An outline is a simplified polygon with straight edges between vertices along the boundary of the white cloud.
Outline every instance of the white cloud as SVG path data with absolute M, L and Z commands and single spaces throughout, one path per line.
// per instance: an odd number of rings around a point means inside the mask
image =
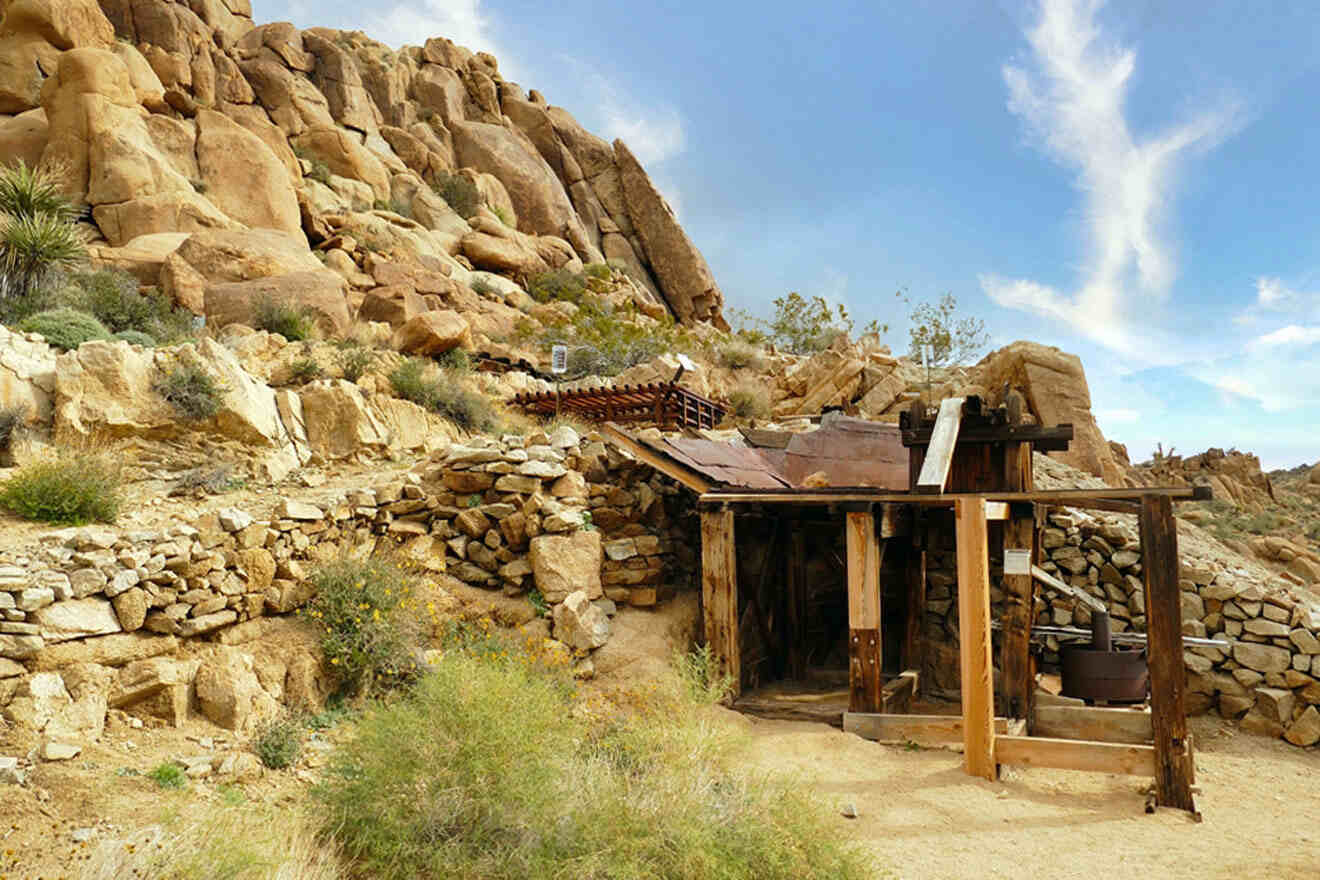
M 1065 321 L 1104 346 L 1130 353 L 1150 347 L 1136 345 L 1130 312 L 1135 297 L 1164 299 L 1178 271 L 1172 247 L 1159 233 L 1179 160 L 1194 149 L 1207 149 L 1232 130 L 1237 114 L 1235 105 L 1221 106 L 1151 137 L 1139 137 L 1131 130 L 1123 107 L 1136 62 L 1134 51 L 1106 42 L 1095 19 L 1102 0 L 1041 0 L 1039 19 L 1026 35 L 1031 50 L 1028 64 L 1004 66 L 1003 75 L 1009 91 L 1008 109 L 1023 120 L 1031 137 L 1056 161 L 1077 171 L 1075 186 L 1084 196 L 1090 248 L 1080 288 L 1071 295 L 1031 280 L 1005 280 L 988 274 L 981 279 L 983 288 L 996 303 Z
M 660 109 L 650 116 L 641 108 L 620 100 L 614 95 L 601 106 L 604 124 L 603 135 L 610 140 L 621 137 L 644 165 L 662 162 L 682 152 L 685 145 L 685 135 L 682 120 L 677 111 L 671 108 Z
M 1297 298 L 1296 292 L 1287 287 L 1281 279 L 1273 277 L 1259 277 L 1256 282 L 1258 304 L 1262 307 L 1277 310 L 1285 308 L 1287 303 Z
M 1253 339 L 1247 346 L 1254 349 L 1273 348 L 1284 346 L 1309 345 L 1320 342 L 1320 327 L 1315 326 L 1305 327 L 1291 324 Z
M 376 20 L 371 29 L 371 36 L 395 47 L 406 45 L 420 45 L 430 37 L 444 37 L 475 51 L 495 52 L 498 42 L 493 36 L 491 22 L 481 8 L 481 0 L 421 0 L 421 2 L 395 5 Z

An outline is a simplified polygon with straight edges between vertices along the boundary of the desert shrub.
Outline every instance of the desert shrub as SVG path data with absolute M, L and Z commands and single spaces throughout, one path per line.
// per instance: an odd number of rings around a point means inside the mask
M 764 357 L 759 347 L 736 337 L 718 345 L 716 352 L 720 364 L 731 369 L 741 369 L 746 368 L 761 369 L 764 364 Z
M 491 205 L 490 208 L 500 222 L 504 225 L 511 228 L 516 228 L 512 218 L 504 208 L 498 205 Z
M 602 263 L 589 263 L 584 266 L 583 275 L 589 278 L 609 282 L 612 278 L 612 269 L 608 264 Z
M 75 212 L 71 203 L 61 189 L 57 174 L 34 166 L 29 168 L 21 159 L 11 165 L 0 168 L 0 214 L 15 218 L 27 218 L 43 215 L 71 223 L 75 218 Z
M 158 765 L 145 776 L 157 783 L 158 787 L 172 789 L 180 789 L 187 786 L 187 777 L 183 768 L 175 762 L 165 762 Z
M 487 397 L 464 386 L 449 376 L 445 380 L 425 378 L 426 361 L 410 357 L 393 370 L 388 377 L 396 395 L 433 411 L 467 430 L 486 432 L 494 430 L 500 423 L 496 411 Z
M 435 192 L 444 199 L 457 214 L 466 219 L 472 217 L 482 203 L 482 198 L 476 184 L 466 176 L 441 171 L 436 173 L 432 187 Z
M 687 652 L 676 652 L 673 658 L 673 665 L 680 681 L 691 699 L 698 704 L 717 704 L 732 692 L 733 679 L 722 671 L 718 659 L 713 653 L 708 645 L 704 644 Z
M 587 290 L 586 283 L 583 276 L 565 269 L 559 269 L 537 275 L 531 279 L 528 285 L 528 293 L 537 301 L 543 303 L 558 301 L 565 301 L 580 304 Z
M 12 449 L 14 441 L 22 429 L 28 413 L 26 407 L 20 406 L 0 407 L 0 457 L 2 457 Z
M 125 341 L 131 344 L 150 348 L 156 346 L 156 340 L 148 334 L 137 330 L 125 330 L 113 334 L 112 339 L 119 341 Z
M 368 693 L 386 689 L 410 681 L 418 672 L 411 652 L 418 637 L 417 618 L 409 615 L 413 589 L 412 579 L 392 560 L 373 557 L 365 560 L 343 558 L 320 566 L 309 576 L 317 594 L 306 613 L 322 630 L 321 644 L 324 654 L 339 680 L 341 692 L 349 694 Z
M 771 413 L 769 397 L 765 388 L 755 385 L 745 384 L 740 386 L 730 393 L 728 400 L 728 415 L 733 418 L 742 420 L 768 418 Z
M 636 715 L 599 720 L 575 710 L 564 680 L 496 644 L 491 651 L 478 642 L 476 650 L 448 649 L 410 696 L 364 718 L 354 739 L 337 754 L 320 794 L 322 828 L 361 875 L 393 880 L 430 876 L 536 879 L 568 877 L 733 878 L 854 878 L 872 875 L 873 866 L 836 841 L 818 807 L 778 780 L 737 774 L 729 768 L 730 734 L 701 717 L 698 706 L 680 693 L 657 695 Z
M 484 277 L 479 277 L 472 281 L 470 285 L 471 289 L 476 293 L 485 297 L 499 297 L 499 291 L 494 284 Z
M 290 366 L 290 381 L 296 384 L 305 384 L 323 376 L 325 371 L 313 357 L 305 357 L 294 361 Z
M 328 185 L 332 175 L 331 170 L 326 162 L 305 149 L 301 147 L 294 147 L 293 152 L 297 158 L 307 161 L 309 166 L 305 176 L 310 179 Z
M 65 452 L 56 458 L 34 462 L 19 469 L 17 473 L 0 486 L 0 507 L 28 520 L 69 525 L 80 525 L 92 522 L 114 522 L 119 509 L 121 477 L 118 466 L 109 458 L 89 453 Z
M 298 760 L 303 747 L 304 727 L 300 719 L 293 716 L 284 716 L 267 722 L 258 728 L 251 744 L 253 751 L 265 767 L 272 769 L 284 769 L 290 767 Z
M 437 356 L 434 360 L 441 368 L 459 373 L 468 373 L 471 369 L 471 359 L 467 351 L 459 347 L 455 347 Z
M 376 352 L 360 343 L 353 342 L 343 346 L 336 354 L 336 362 L 344 379 L 354 383 L 368 370 L 375 365 L 377 358 Z
M 93 315 L 65 307 L 45 311 L 30 315 L 19 322 L 17 329 L 23 332 L 39 332 L 50 345 L 65 351 L 77 349 L 83 342 L 110 339 L 110 332 Z
M 315 315 L 309 310 L 287 301 L 279 301 L 269 296 L 264 296 L 255 303 L 253 311 L 253 318 L 256 329 L 279 334 L 289 341 L 302 341 L 312 337 L 316 327 Z
M 672 320 L 650 323 L 640 323 L 632 313 L 619 314 L 610 306 L 593 300 L 583 302 L 570 323 L 549 328 L 540 334 L 539 341 L 543 347 L 565 343 L 569 348 L 567 377 L 576 378 L 588 375 L 611 376 L 664 353 L 696 350 L 696 342 L 687 331 L 675 325 Z
M 226 389 L 198 364 L 183 362 L 162 370 L 153 387 L 183 418 L 193 421 L 201 421 L 215 416 L 222 407 Z
M 136 279 L 124 272 L 104 269 L 93 272 L 84 272 L 71 275 L 60 297 L 61 303 L 93 315 L 113 334 L 129 331 L 141 332 L 158 342 L 168 343 L 191 336 L 193 317 L 191 312 L 175 306 L 169 297 L 159 293 L 140 293 Z

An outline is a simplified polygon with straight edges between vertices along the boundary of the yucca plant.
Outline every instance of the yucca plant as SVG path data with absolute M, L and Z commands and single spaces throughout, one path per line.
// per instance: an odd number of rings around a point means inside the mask
M 75 216 L 73 205 L 60 189 L 57 175 L 48 170 L 35 167 L 30 168 L 20 159 L 15 164 L 0 168 L 0 212 L 14 218 L 30 218 L 42 215 L 48 215 L 71 223 Z
M 12 216 L 0 220 L 0 300 L 27 298 L 56 274 L 70 270 L 81 264 L 87 255 L 81 230 L 59 214 L 38 213 L 26 216 Z

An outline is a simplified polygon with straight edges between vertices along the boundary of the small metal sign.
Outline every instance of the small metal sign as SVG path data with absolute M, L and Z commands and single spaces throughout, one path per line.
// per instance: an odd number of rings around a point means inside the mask
M 567 362 L 568 350 L 566 345 L 554 345 L 552 348 L 551 372 L 555 374 L 562 374 L 567 372 Z
M 1004 574 L 1009 575 L 1031 575 L 1031 551 L 1027 549 L 1006 549 L 1004 551 Z
M 677 354 L 677 359 L 680 365 L 686 371 L 692 372 L 697 370 L 697 365 L 688 357 L 684 354 Z

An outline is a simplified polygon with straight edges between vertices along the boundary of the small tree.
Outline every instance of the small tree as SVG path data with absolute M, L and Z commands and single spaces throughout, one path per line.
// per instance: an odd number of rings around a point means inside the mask
M 775 312 L 771 320 L 765 321 L 738 310 L 732 312 L 734 319 L 741 325 L 736 332 L 739 337 L 754 344 L 772 342 L 781 350 L 796 354 L 811 354 L 825 350 L 840 334 L 851 335 L 854 328 L 853 320 L 842 304 L 832 306 L 824 297 L 815 296 L 808 299 L 795 291 L 774 300 Z M 863 328 L 863 332 L 882 335 L 888 332 L 889 326 L 872 320 Z
M 913 306 L 909 314 L 910 356 L 920 359 L 922 345 L 930 345 L 932 349 L 931 366 L 938 367 L 958 365 L 969 361 L 988 345 L 989 339 L 982 320 L 974 317 L 957 317 L 957 299 L 947 292 L 937 303 L 921 303 Z M 909 300 L 900 292 L 899 296 L 910 304 Z

